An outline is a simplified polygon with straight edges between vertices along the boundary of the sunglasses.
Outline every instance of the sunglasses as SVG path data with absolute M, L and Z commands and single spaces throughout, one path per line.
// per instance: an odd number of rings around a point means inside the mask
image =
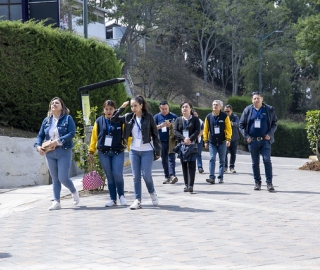
M 232 112 L 230 110 L 228 111 L 223 111 L 227 113 Z

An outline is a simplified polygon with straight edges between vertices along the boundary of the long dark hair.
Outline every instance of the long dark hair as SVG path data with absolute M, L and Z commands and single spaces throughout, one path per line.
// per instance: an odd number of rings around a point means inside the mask
M 148 113 L 149 106 L 147 102 L 143 96 L 139 95 L 138 95 L 134 97 L 130 100 L 133 100 L 137 102 L 141 105 L 142 105 L 142 112 L 145 113 L 143 114 Z

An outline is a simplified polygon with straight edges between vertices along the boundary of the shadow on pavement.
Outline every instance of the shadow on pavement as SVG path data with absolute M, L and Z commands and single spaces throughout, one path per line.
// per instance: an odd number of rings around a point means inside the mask
M 251 195 L 248 193 L 236 192 L 232 192 L 218 191 L 196 191 L 196 193 L 208 194 L 223 195 Z
M 0 259 L 2 258 L 6 258 L 13 257 L 9 254 L 11 253 L 0 253 Z
M 278 193 L 285 193 L 300 194 L 320 194 L 320 192 L 304 191 L 275 191 Z
M 200 213 L 201 211 L 202 213 L 215 212 L 212 210 L 208 210 L 193 208 L 187 207 L 183 207 L 176 205 L 162 205 L 162 204 L 156 207 L 154 206 L 142 205 L 142 209 L 154 209 L 170 211 L 185 212 L 196 212 Z M 135 210 L 138 211 L 140 210 Z

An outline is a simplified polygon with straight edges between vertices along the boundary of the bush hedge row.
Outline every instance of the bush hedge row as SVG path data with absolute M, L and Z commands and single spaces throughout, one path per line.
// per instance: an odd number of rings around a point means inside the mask
M 81 107 L 78 95 L 78 87 L 115 78 L 121 77 L 121 65 L 117 60 L 113 50 L 106 45 L 97 41 L 76 36 L 71 33 L 30 21 L 25 23 L 14 21 L 0 21 L 0 87 L 1 91 L 0 106 L 0 124 L 32 131 L 38 131 L 43 118 L 47 115 L 49 101 L 57 95 L 62 98 L 74 117 Z M 101 88 L 90 92 L 90 104 L 101 108 L 104 100 L 112 99 L 121 104 L 127 97 L 123 83 Z

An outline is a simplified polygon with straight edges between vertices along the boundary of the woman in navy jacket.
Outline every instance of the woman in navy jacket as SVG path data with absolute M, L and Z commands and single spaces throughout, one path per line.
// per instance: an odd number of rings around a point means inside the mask
M 38 134 L 36 143 L 34 145 L 41 156 L 45 155 L 50 174 L 52 178 L 53 186 L 54 201 L 49 210 L 57 210 L 61 208 L 60 202 L 61 184 L 68 188 L 72 194 L 73 198 L 73 204 L 76 205 L 79 203 L 79 196 L 78 192 L 75 188 L 73 183 L 69 177 L 69 171 L 72 159 L 72 148 L 74 144 L 72 140 L 75 135 L 76 127 L 73 119 L 69 114 L 69 110 L 64 103 L 59 97 L 55 97 L 50 102 L 47 116 L 43 121 L 40 130 Z M 46 153 L 41 146 L 44 141 L 49 141 L 49 147 L 54 148 L 54 150 Z

